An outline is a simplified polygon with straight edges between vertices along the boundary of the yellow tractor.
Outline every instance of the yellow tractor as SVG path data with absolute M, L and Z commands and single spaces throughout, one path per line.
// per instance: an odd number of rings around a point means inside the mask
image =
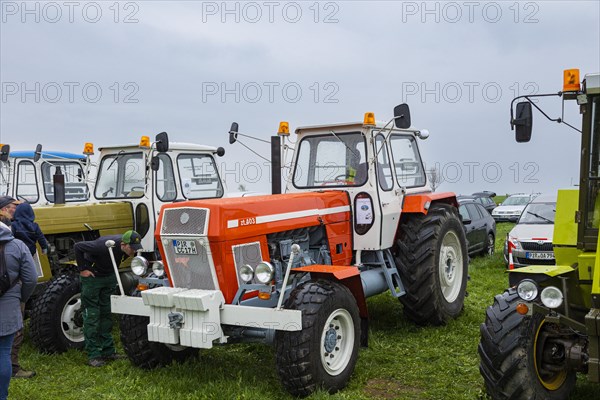
M 523 267 L 509 271 L 509 289 L 495 297 L 493 305 L 487 309 L 485 322 L 481 326 L 481 339 L 478 349 L 481 361 L 480 368 L 488 394 L 494 399 L 567 399 L 575 386 L 577 373 L 587 374 L 588 382 L 600 382 L 600 261 L 597 251 L 599 245 L 600 195 L 600 73 L 588 74 L 580 85 L 579 70 L 565 70 L 563 91 L 553 94 L 530 95 L 517 97 L 512 102 L 518 101 L 514 116 L 511 108 L 511 124 L 516 130 L 516 142 L 530 141 L 532 128 L 532 111 L 534 107 L 550 120 L 565 124 L 581 133 L 580 189 L 559 190 L 553 241 L 556 265 Z M 550 118 L 531 98 L 544 96 L 559 96 L 563 101 L 577 101 L 582 117 L 581 130 L 564 121 L 564 115 L 558 118 Z

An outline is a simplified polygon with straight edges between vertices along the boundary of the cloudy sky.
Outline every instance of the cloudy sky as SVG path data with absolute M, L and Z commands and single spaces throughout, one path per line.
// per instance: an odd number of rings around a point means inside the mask
M 582 74 L 600 71 L 600 6 L 598 1 L 471 1 L 467 2 L 379 1 L 288 2 L 114 1 L 1 1 L 0 41 L 0 143 L 9 143 L 12 149 L 31 149 L 39 142 L 46 148 L 80 153 L 86 140 L 98 146 L 137 142 L 141 136 L 167 131 L 172 141 L 191 142 L 224 147 L 227 154 L 219 160 L 230 190 L 236 190 L 240 183 L 253 190 L 269 191 L 268 170 L 261 160 L 238 145 L 228 145 L 227 132 L 232 121 L 238 121 L 242 132 L 267 138 L 276 132 L 280 120 L 288 120 L 292 130 L 299 126 L 361 120 L 364 113 L 373 110 L 378 120 L 389 120 L 394 106 L 405 101 L 410 105 L 413 125 L 430 130 L 430 138 L 419 143 L 428 167 L 437 165 L 446 179 L 439 189 L 467 193 L 486 189 L 501 192 L 552 191 L 578 182 L 579 134 L 565 126 L 546 121 L 539 113 L 534 116 L 534 133 L 531 143 L 517 145 L 509 125 L 509 103 L 515 95 L 561 91 L 563 68 L 579 68 Z M 557 117 L 562 110 L 559 98 L 539 101 L 550 114 Z M 577 106 L 572 102 L 565 104 L 565 119 L 579 126 Z M 256 143 L 255 149 L 268 155 L 268 146 Z M 263 171 L 257 178 L 257 164 Z

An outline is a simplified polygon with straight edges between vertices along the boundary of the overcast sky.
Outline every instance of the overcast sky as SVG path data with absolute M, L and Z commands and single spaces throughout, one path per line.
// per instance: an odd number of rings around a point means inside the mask
M 190 142 L 225 147 L 226 155 L 219 160 L 230 191 L 235 191 L 240 183 L 253 190 L 270 191 L 267 166 L 241 146 L 227 144 L 227 132 L 232 121 L 238 121 L 242 132 L 266 138 L 275 133 L 280 120 L 288 120 L 292 130 L 299 126 L 362 120 L 364 112 L 373 111 L 378 120 L 389 120 L 394 106 L 405 101 L 410 104 L 413 126 L 430 130 L 430 138 L 420 142 L 423 158 L 429 167 L 437 164 L 446 180 L 439 189 L 466 193 L 490 189 L 499 193 L 551 191 L 578 183 L 579 134 L 566 126 L 548 122 L 537 112 L 534 117 L 534 131 L 531 143 L 517 144 L 509 125 L 510 100 L 519 94 L 559 92 L 564 68 L 580 68 L 582 74 L 600 71 L 600 9 L 598 1 L 464 2 L 381 1 L 287 2 L 113 1 L 1 2 L 0 47 L 1 84 L 0 143 L 9 143 L 13 150 L 33 149 L 38 142 L 48 149 L 81 152 L 84 142 L 91 141 L 97 146 L 137 142 L 140 136 L 168 131 L 171 141 Z M 552 116 L 560 116 L 561 104 L 557 97 L 539 102 Z M 576 104 L 567 102 L 565 119 L 577 126 L 581 125 Z M 267 155 L 268 145 L 246 142 Z M 257 165 L 262 169 L 262 178 L 256 178 Z

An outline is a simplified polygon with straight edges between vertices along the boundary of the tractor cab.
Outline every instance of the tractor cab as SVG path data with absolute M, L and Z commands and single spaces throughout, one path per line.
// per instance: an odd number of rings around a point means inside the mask
M 9 145 L 1 145 L 0 168 L 0 195 L 8 195 L 28 202 L 33 206 L 55 204 L 54 181 L 54 175 L 62 175 L 61 181 L 64 186 L 64 202 L 71 203 L 88 201 L 94 183 L 90 178 L 92 165 L 90 157 L 93 153 L 93 144 L 87 143 L 82 154 L 59 151 L 42 151 L 42 146 L 38 145 L 35 151 L 11 151 Z
M 428 131 L 411 128 L 408 106 L 404 107 L 395 124 L 376 121 L 373 113 L 366 113 L 363 122 L 302 127 L 296 129 L 297 139 L 296 149 L 292 163 L 293 167 L 291 178 L 287 186 L 287 192 L 335 190 L 343 190 L 347 192 L 353 209 L 355 250 L 378 250 L 392 247 L 401 213 L 404 195 L 431 191 L 427 181 L 425 171 L 418 147 L 418 139 L 427 139 Z
M 147 136 L 142 137 L 139 144 L 101 147 L 98 171 L 93 197 L 94 202 L 127 202 L 131 204 L 134 213 L 135 229 L 142 237 L 142 245 L 146 251 L 154 250 L 154 229 L 161 205 L 173 202 L 222 197 L 224 193 L 224 184 L 220 177 L 214 157 L 224 155 L 224 149 L 189 143 L 169 143 L 166 133 L 158 135 L 156 143 L 151 144 Z

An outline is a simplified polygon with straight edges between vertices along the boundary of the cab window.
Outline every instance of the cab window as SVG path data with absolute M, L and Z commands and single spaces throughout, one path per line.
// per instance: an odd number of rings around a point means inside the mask
M 293 178 L 294 186 L 300 188 L 319 188 L 325 186 L 343 187 L 348 186 L 360 186 L 367 182 L 368 176 L 368 166 L 366 160 L 366 144 L 364 136 L 360 132 L 336 133 L 304 137 L 300 143 Z
M 144 157 L 142 152 L 130 153 L 118 152 L 120 153 L 105 156 L 101 161 L 95 188 L 95 197 L 101 199 L 132 198 L 140 198 L 144 196 L 145 190 L 145 166 Z
M 17 171 L 17 187 L 16 194 L 19 199 L 24 199 L 31 203 L 36 203 L 39 199 L 39 194 L 36 173 L 34 164 L 29 161 L 23 161 L 18 164 Z
M 396 176 L 399 185 L 403 187 L 417 187 L 424 186 L 426 181 L 425 174 L 415 139 L 412 135 L 396 134 L 392 134 L 390 140 L 390 146 L 393 157 Z
M 223 196 L 223 188 L 221 182 L 213 157 L 206 154 L 180 154 L 177 159 L 177 163 L 180 176 L 180 181 L 184 198 L 191 199 L 214 198 Z

